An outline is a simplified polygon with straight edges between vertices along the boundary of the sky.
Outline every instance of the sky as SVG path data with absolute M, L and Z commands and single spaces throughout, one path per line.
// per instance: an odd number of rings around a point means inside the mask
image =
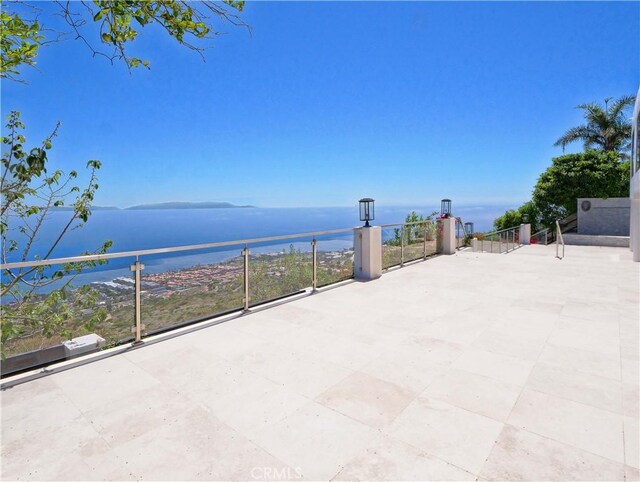
M 21 110 L 29 141 L 36 144 L 61 120 L 62 126 L 50 155 L 53 167 L 81 170 L 89 158 L 102 161 L 96 205 L 125 207 L 138 204 L 171 201 L 224 201 L 268 207 L 353 206 L 360 197 L 373 197 L 381 205 L 434 204 L 446 197 L 461 205 L 518 204 L 527 200 L 539 174 L 563 151 L 552 144 L 565 130 L 583 121 L 576 104 L 636 93 L 640 76 L 640 2 L 487 2 L 247 2 L 241 17 L 252 29 L 217 24 L 224 33 L 216 38 L 205 53 L 206 62 L 155 27 L 143 30 L 130 52 L 151 61 L 151 69 L 128 72 L 125 66 L 94 57 L 82 42 L 71 39 L 42 47 L 36 69 L 25 70 L 25 84 L 2 80 L 2 115 Z M 40 2 L 42 24 L 62 29 L 53 3 Z M 567 149 L 567 153 L 581 150 L 580 144 Z

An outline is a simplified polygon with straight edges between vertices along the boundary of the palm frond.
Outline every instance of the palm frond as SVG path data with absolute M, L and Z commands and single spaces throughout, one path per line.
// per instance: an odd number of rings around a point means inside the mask
M 635 96 L 631 95 L 626 95 L 628 96 L 623 96 L 618 99 L 611 105 L 610 112 L 610 116 L 615 119 L 621 115 L 624 111 L 624 110 L 633 106 L 635 101 Z
M 584 125 L 582 126 L 575 127 L 566 131 L 564 135 L 559 138 L 554 144 L 554 146 L 560 146 L 564 149 L 567 144 L 578 141 L 585 141 L 590 138 L 592 142 L 598 137 L 598 133 L 594 129 L 589 126 Z

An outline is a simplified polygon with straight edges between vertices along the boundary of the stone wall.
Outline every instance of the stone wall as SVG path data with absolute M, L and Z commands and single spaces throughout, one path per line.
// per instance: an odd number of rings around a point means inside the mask
M 628 236 L 630 231 L 630 198 L 580 198 L 577 200 L 578 230 L 578 234 L 597 235 Z

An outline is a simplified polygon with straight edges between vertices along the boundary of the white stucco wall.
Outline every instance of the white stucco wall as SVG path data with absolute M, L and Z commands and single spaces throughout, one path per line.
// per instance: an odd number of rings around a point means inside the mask
M 640 108 L 640 88 L 639 88 L 634 108 L 632 120 L 632 150 L 631 154 L 632 160 L 632 168 L 630 186 L 630 248 L 633 252 L 633 260 L 640 263 L 640 168 L 640 134 L 639 130 Z

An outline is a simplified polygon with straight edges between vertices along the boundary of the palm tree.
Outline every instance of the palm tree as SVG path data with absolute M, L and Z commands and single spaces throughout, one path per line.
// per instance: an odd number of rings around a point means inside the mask
M 621 152 L 629 149 L 632 131 L 630 119 L 624 112 L 634 104 L 635 97 L 630 95 L 621 97 L 611 103 L 613 98 L 606 98 L 604 107 L 596 103 L 581 104 L 576 107 L 582 109 L 587 123 L 570 129 L 555 142 L 554 146 L 562 146 L 563 150 L 567 144 L 577 141 L 582 141 L 585 149 L 599 148 L 605 151 L 614 151 Z

